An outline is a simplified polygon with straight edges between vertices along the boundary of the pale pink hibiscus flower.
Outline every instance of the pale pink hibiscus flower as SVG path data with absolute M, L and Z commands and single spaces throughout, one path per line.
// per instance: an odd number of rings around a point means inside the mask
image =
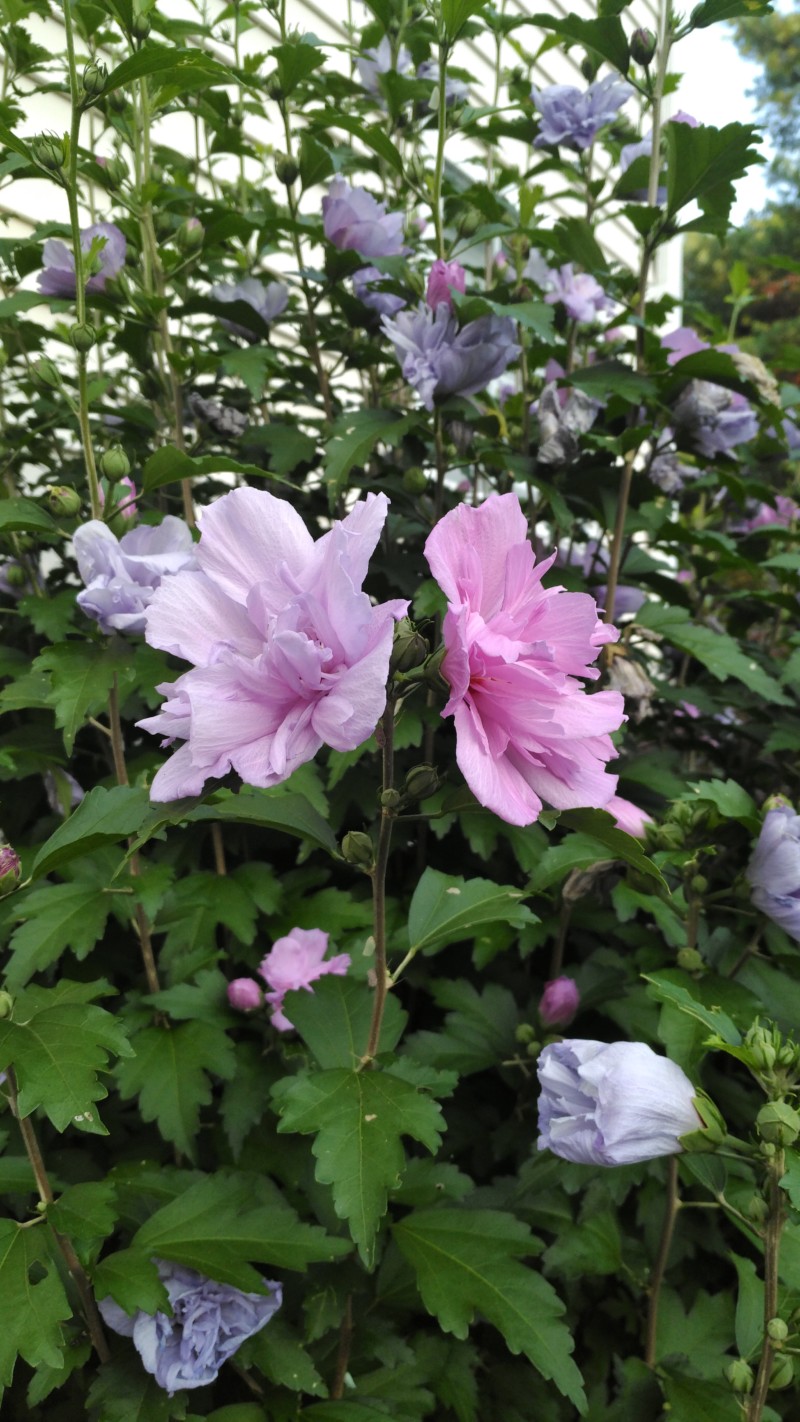
M 345 975 L 351 961 L 349 954 L 343 953 L 325 961 L 329 936 L 324 930 L 295 928 L 289 934 L 277 940 L 260 964 L 259 971 L 270 989 L 265 996 L 272 1009 L 271 1023 L 280 1031 L 293 1030 L 293 1024 L 287 1019 L 282 1010 L 284 996 L 287 991 L 304 989 L 313 992 L 311 984 L 324 975 Z
M 511 824 L 526 825 L 536 821 L 544 800 L 557 809 L 606 806 L 616 790 L 617 776 L 607 774 L 606 763 L 617 755 L 609 735 L 624 722 L 624 699 L 614 690 L 588 695 L 578 678 L 595 679 L 600 673 L 592 665 L 602 644 L 618 639 L 616 629 L 600 622 L 593 597 L 540 586 L 542 576 L 552 566 L 555 554 L 537 566 L 527 535 L 527 522 L 515 494 L 492 495 L 478 508 L 462 505 L 446 515 L 429 536 L 425 551 L 429 564 L 449 603 L 443 630 L 446 653 L 441 669 L 452 691 L 443 715 L 455 715 L 458 765 L 478 801 Z

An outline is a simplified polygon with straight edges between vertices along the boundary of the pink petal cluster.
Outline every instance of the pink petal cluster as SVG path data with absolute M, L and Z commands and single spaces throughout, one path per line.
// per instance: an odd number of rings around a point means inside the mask
M 593 597 L 541 586 L 541 578 L 554 562 L 555 554 L 537 566 L 527 535 L 527 522 L 515 494 L 492 495 L 479 507 L 461 505 L 446 515 L 429 535 L 425 551 L 431 570 L 449 600 L 443 630 L 446 653 L 441 669 L 452 691 L 443 715 L 455 715 L 458 765 L 478 801 L 509 823 L 525 826 L 537 820 L 544 799 L 557 809 L 606 806 L 616 789 L 616 777 L 606 773 L 606 763 L 617 755 L 609 736 L 624 720 L 624 700 L 618 692 L 604 691 L 589 696 L 577 678 L 597 678 L 599 672 L 592 665 L 602 644 L 618 639 L 617 629 L 599 622 Z
M 442 302 L 452 309 L 452 290 L 464 295 L 466 284 L 466 271 L 457 261 L 447 262 L 438 258 L 433 264 L 428 279 L 426 293 L 426 303 L 433 311 Z
M 277 940 L 263 960 L 258 970 L 270 989 L 264 996 L 272 1008 L 272 1024 L 280 1031 L 293 1030 L 293 1025 L 283 1013 L 282 1008 L 285 992 L 303 989 L 312 993 L 311 984 L 326 974 L 345 975 L 350 965 L 350 956 L 344 952 L 324 962 L 329 936 L 324 930 L 295 928 L 287 935 Z
M 168 801 L 201 793 L 206 780 L 234 770 L 248 784 L 266 788 L 285 780 L 325 744 L 341 751 L 355 749 L 370 736 L 384 708 L 394 621 L 404 615 L 408 604 L 400 599 L 374 606 L 361 588 L 388 511 L 386 495 L 369 495 L 315 543 L 298 513 L 285 501 L 248 486 L 223 496 L 204 511 L 196 561 L 200 570 L 166 579 L 148 607 L 146 636 L 149 643 L 195 664 L 177 682 L 157 688 L 168 698 L 159 713 L 138 723 L 166 740 L 186 742 L 156 774 L 151 793 L 153 800 Z
M 636 838 L 645 838 L 647 825 L 654 823 L 652 817 L 633 803 L 622 797 L 614 794 L 604 807 L 615 819 L 615 827 Z

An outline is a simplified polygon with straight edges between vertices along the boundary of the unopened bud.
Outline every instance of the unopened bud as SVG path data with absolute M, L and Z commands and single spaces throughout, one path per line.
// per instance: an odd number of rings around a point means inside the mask
M 599 66 L 598 61 L 592 58 L 587 54 L 582 61 L 580 66 L 583 77 L 590 83 L 594 82 Z
M 708 890 L 708 881 L 706 877 L 700 874 L 695 874 L 690 881 L 690 888 L 695 894 L 702 895 Z
M 706 1148 L 723 1143 L 727 1137 L 727 1127 L 723 1117 L 718 1107 L 705 1092 L 699 1090 L 693 1098 L 693 1103 L 702 1123 L 702 1132 Z
M 754 1384 L 754 1375 L 753 1370 L 744 1358 L 738 1358 L 730 1363 L 725 1370 L 725 1376 L 735 1393 L 750 1394 Z
M 404 472 L 402 481 L 404 490 L 411 494 L 420 494 L 426 491 L 428 481 L 424 471 L 418 467 L 412 467 Z
M 76 489 L 69 486 L 51 486 L 47 492 L 47 503 L 52 513 L 57 516 L 71 517 L 78 513 L 81 507 L 81 499 Z
M 407 774 L 405 781 L 405 792 L 409 798 L 418 801 L 426 799 L 438 790 L 440 782 L 436 768 L 430 764 L 424 763 L 411 768 Z
M 151 29 L 151 23 L 149 17 L 140 11 L 136 11 L 133 16 L 131 31 L 134 37 L 141 41 L 145 40 L 149 34 Z
M 522 1045 L 526 1045 L 534 1041 L 536 1037 L 536 1033 L 534 1028 L 531 1024 L 525 1023 L 521 1023 L 515 1030 L 515 1038 L 518 1043 Z
M 67 159 L 67 140 L 50 134 L 42 134 L 35 137 L 31 144 L 31 151 L 36 162 L 43 168 L 51 172 L 59 172 L 64 166 Z
M 372 869 L 374 862 L 374 847 L 370 836 L 363 832 L 349 831 L 342 839 L 341 848 L 342 854 L 347 863 L 365 869 Z
M 778 1057 L 778 1048 L 771 1030 L 763 1027 L 757 1022 L 749 1030 L 745 1038 L 745 1045 L 753 1065 L 758 1069 L 769 1072 L 773 1071 Z
M 91 62 L 84 67 L 82 79 L 82 86 L 85 94 L 89 97 L 94 97 L 102 93 L 106 85 L 108 74 L 106 64 Z
M 123 158 L 119 155 L 114 155 L 104 164 L 104 171 L 107 183 L 109 187 L 116 188 L 120 186 L 128 176 L 129 171 L 128 167 Z
M 28 572 L 18 563 L 12 562 L 5 566 L 4 573 L 5 580 L 9 587 L 14 588 L 22 588 L 27 587 L 29 580 Z
M 402 800 L 402 796 L 400 792 L 394 788 L 390 788 L 381 792 L 379 798 L 379 802 L 382 808 L 392 810 L 397 809 Z
M 781 1390 L 787 1387 L 794 1381 L 794 1365 L 792 1357 L 782 1352 L 774 1361 L 771 1370 L 769 1386 L 769 1390 Z
M 541 1052 L 542 1048 L 542 1043 L 537 1040 L 533 1040 L 526 1045 L 526 1054 L 529 1058 L 536 1059 Z
M 577 984 L 569 976 L 561 976 L 546 983 L 539 1004 L 538 1011 L 541 1022 L 548 1028 L 558 1028 L 568 1025 L 574 1018 L 580 1005 L 580 994 Z
M 283 153 L 275 153 L 274 164 L 276 176 L 280 182 L 289 188 L 296 181 L 299 175 L 299 168 L 297 163 L 291 158 Z
M 704 961 L 701 954 L 696 948 L 684 947 L 677 952 L 677 963 L 680 968 L 688 972 L 697 972 L 702 970 L 704 966 Z
M 756 1127 L 763 1140 L 778 1147 L 791 1146 L 800 1134 L 800 1115 L 785 1101 L 768 1102 L 760 1111 L 756 1119 Z
M 227 994 L 229 1005 L 237 1011 L 248 1013 L 259 1009 L 263 1004 L 263 993 L 259 984 L 253 978 L 238 978 L 228 983 Z
M 768 1336 L 774 1344 L 779 1345 L 786 1341 L 789 1334 L 789 1328 L 785 1321 L 779 1317 L 774 1317 L 767 1322 L 766 1331 Z
M 89 322 L 74 323 L 70 330 L 69 336 L 72 346 L 79 352 L 84 354 L 91 350 L 96 340 L 96 334 L 93 326 Z
M 767 1217 L 769 1213 L 769 1207 L 766 1201 L 762 1195 L 758 1193 L 754 1193 L 745 1207 L 745 1212 L 748 1218 L 757 1223 L 763 1222 Z
M 13 999 L 7 991 L 3 990 L 0 993 L 0 1019 L 5 1019 L 11 1016 L 13 1008 Z
M 794 807 L 791 801 L 785 796 L 781 794 L 773 794 L 765 800 L 763 808 L 766 813 L 773 809 L 789 809 L 794 811 Z
M 175 239 L 178 247 L 182 252 L 187 253 L 197 251 L 202 247 L 205 235 L 205 229 L 202 223 L 195 217 L 190 217 L 178 227 Z
M 410 619 L 404 617 L 396 624 L 390 663 L 390 672 L 406 673 L 421 665 L 426 659 L 429 650 L 427 642 L 414 627 Z
M 784 1067 L 793 1067 L 797 1065 L 798 1057 L 798 1047 L 796 1043 L 789 1041 L 782 1045 L 778 1051 L 777 1058 L 777 1065 Z
M 111 482 L 119 481 L 130 473 L 130 463 L 126 453 L 121 444 L 117 442 L 104 451 L 100 459 L 100 468 L 103 475 Z
M 118 113 L 122 113 L 128 108 L 128 101 L 122 88 L 116 88 L 111 91 L 107 98 L 107 103 L 112 110 Z
M 21 874 L 21 867 L 19 858 L 13 847 L 4 844 L 0 849 L 0 897 L 5 897 L 14 891 L 20 882 Z
M 639 28 L 632 34 L 630 42 L 630 53 L 633 60 L 639 65 L 646 66 L 650 64 L 654 57 L 656 49 L 657 41 L 655 34 L 647 28 Z

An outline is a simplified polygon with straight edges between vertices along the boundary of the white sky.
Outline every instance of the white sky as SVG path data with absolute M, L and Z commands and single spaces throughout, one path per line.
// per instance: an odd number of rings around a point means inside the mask
M 720 127 L 731 122 L 755 122 L 753 99 L 746 92 L 753 87 L 760 66 L 745 60 L 738 51 L 727 25 L 716 24 L 692 33 L 673 51 L 672 68 L 684 75 L 675 100 L 678 106 L 699 120 Z M 764 206 L 768 193 L 764 167 L 759 165 L 748 170 L 748 175 L 736 184 L 737 200 L 731 214 L 735 225 L 741 224 L 751 210 L 758 211 Z M 772 155 L 766 140 L 760 150 L 767 159 Z

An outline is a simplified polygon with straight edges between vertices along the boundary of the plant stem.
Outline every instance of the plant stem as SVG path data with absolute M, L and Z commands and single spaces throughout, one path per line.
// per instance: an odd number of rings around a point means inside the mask
M 784 1151 L 778 1150 L 768 1164 L 767 1194 L 769 1209 L 764 1231 L 764 1335 L 761 1355 L 755 1385 L 749 1401 L 747 1422 L 761 1422 L 769 1388 L 775 1352 L 774 1345 L 767 1331 L 768 1323 L 778 1315 L 779 1263 L 780 1246 L 785 1214 L 783 1196 L 779 1183 L 785 1171 Z
M 379 1047 L 382 1020 L 390 981 L 387 968 L 385 902 L 385 883 L 395 812 L 384 804 L 382 808 L 376 859 L 371 873 L 373 897 L 373 935 L 375 943 L 375 962 L 376 982 L 372 1016 L 368 1041 L 362 1064 L 367 1065 L 375 1056 Z M 389 695 L 381 722 L 382 734 L 382 763 L 383 769 L 382 786 L 384 792 L 393 788 L 394 719 L 395 704 L 394 698 Z
M 447 123 L 446 75 L 449 52 L 446 39 L 442 36 L 439 43 L 438 110 L 437 144 L 434 177 L 433 200 L 432 204 L 438 257 L 444 260 L 445 254 L 444 229 L 442 201 L 442 191 Z
M 330 1394 L 331 1400 L 339 1400 L 343 1397 L 353 1333 L 352 1312 L 352 1295 L 347 1295 L 344 1315 L 341 1321 L 334 1379 L 331 1386 Z
M 650 1286 L 645 1336 L 645 1364 L 650 1368 L 654 1367 L 656 1359 L 656 1345 L 660 1294 L 664 1279 L 677 1215 L 680 1205 L 678 1193 L 678 1166 L 676 1156 L 670 1156 L 668 1162 L 667 1197 L 661 1235 Z
M 116 676 L 109 694 L 109 724 L 115 773 L 119 785 L 125 786 L 129 784 L 119 706 L 118 682 Z M 153 994 L 162 991 L 156 965 L 152 942 L 150 924 L 142 904 L 138 900 L 135 909 L 135 924 L 149 993 Z M 142 870 L 138 853 L 131 855 L 130 868 L 132 877 L 139 877 Z

